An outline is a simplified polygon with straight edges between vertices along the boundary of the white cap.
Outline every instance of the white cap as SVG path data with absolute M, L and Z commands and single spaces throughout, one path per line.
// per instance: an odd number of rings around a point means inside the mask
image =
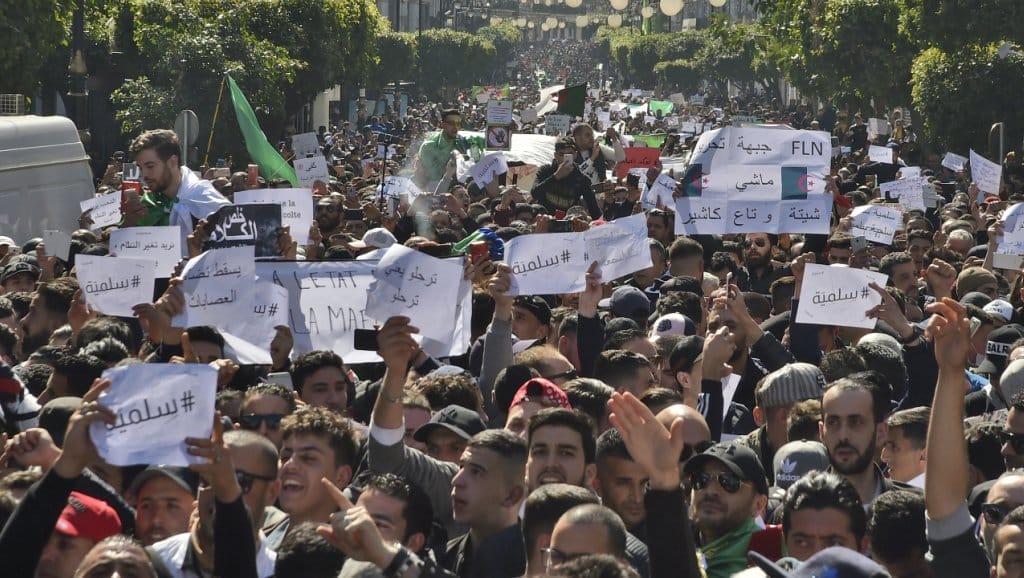
M 669 313 L 658 318 L 651 327 L 650 333 L 650 337 L 655 338 L 659 338 L 663 336 L 683 336 L 695 334 L 695 326 L 689 318 L 680 313 Z
M 361 240 L 349 243 L 350 247 L 360 249 L 368 247 L 382 248 L 386 249 L 394 245 L 397 241 L 394 235 L 388 230 L 384 228 L 375 228 L 366 232 Z
M 0 236 L 0 246 L 4 245 L 11 246 L 15 246 L 16 244 L 13 240 L 12 238 L 5 236 Z
M 1013 313 L 1013 306 L 1008 302 L 1001 299 L 996 299 L 988 303 L 983 307 L 983 311 L 988 314 L 1001 317 L 1004 322 L 1008 322 L 1012 319 Z

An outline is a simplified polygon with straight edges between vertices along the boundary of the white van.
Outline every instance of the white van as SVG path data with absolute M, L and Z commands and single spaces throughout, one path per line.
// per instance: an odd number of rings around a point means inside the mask
M 65 116 L 27 116 L 0 116 L 0 235 L 11 237 L 20 245 L 32 237 L 41 236 L 43 230 L 57 229 L 70 233 L 78 228 L 78 218 L 81 212 L 79 202 L 93 196 L 95 190 L 88 159 L 73 122 Z

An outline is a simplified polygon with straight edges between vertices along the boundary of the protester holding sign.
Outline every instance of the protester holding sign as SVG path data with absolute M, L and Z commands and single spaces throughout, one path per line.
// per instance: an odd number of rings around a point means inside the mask
M 560 211 L 563 219 L 566 211 L 582 200 L 591 218 L 597 218 L 601 213 L 593 189 L 591 180 L 583 174 L 574 162 L 578 151 L 575 141 L 570 137 L 562 137 L 556 142 L 553 162 L 539 169 L 536 182 L 531 192 L 536 201 L 557 217 Z

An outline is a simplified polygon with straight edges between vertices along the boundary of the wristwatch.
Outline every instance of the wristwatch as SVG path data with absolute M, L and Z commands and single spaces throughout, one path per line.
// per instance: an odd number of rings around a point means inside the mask
M 901 343 L 905 344 L 910 344 L 914 342 L 920 338 L 923 334 L 923 329 L 915 324 L 910 324 L 912 331 L 911 335 L 905 338 L 901 337 L 900 339 Z

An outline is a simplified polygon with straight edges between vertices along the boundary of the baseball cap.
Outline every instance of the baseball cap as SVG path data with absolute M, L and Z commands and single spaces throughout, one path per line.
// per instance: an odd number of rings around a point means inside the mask
M 425 443 L 431 432 L 439 428 L 444 428 L 467 440 L 486 429 L 486 426 L 477 412 L 457 405 L 449 405 L 432 416 L 430 421 L 419 428 L 414 432 L 414 440 Z
M 1007 400 L 1012 400 L 1014 396 L 1024 390 L 1024 359 L 1018 359 L 1009 363 L 1003 371 L 1000 380 L 999 387 L 1002 391 L 1003 397 Z
M 513 304 L 518 307 L 524 308 L 534 315 L 539 322 L 546 325 L 550 323 L 551 315 L 551 308 L 547 301 L 539 296 L 520 295 L 515 298 Z
M 1012 343 L 1024 336 L 1024 327 L 1017 324 L 1008 324 L 994 330 L 989 334 L 986 346 L 986 356 L 984 361 L 976 368 L 978 373 L 987 374 L 1002 373 L 1006 365 L 1006 361 Z
M 758 403 L 763 408 L 788 406 L 800 401 L 811 399 L 821 399 L 826 383 L 822 372 L 817 366 L 807 363 L 799 362 L 788 364 L 777 370 L 770 373 L 763 378 L 758 389 Z
M 140 489 L 149 481 L 158 477 L 165 477 L 169 479 L 178 486 L 192 495 L 196 497 L 199 487 L 199 478 L 197 474 L 189 469 L 184 467 L 165 465 L 150 465 L 136 476 L 133 480 L 126 495 L 135 497 Z
M 12 238 L 5 236 L 0 236 L 0 246 L 6 245 L 9 246 L 17 246 L 17 245 L 13 240 Z
M 540 404 L 545 407 L 556 407 L 572 409 L 571 405 L 565 392 L 552 382 L 544 378 L 540 377 L 530 379 L 517 390 L 510 407 L 514 407 L 526 401 L 532 401 Z
M 642 316 L 645 320 L 650 313 L 650 300 L 642 290 L 632 286 L 624 285 L 615 289 L 610 297 L 599 301 L 599 307 L 609 309 L 614 316 L 621 317 L 632 317 L 636 316 L 638 312 L 642 312 Z
M 748 559 L 764 571 L 768 578 L 820 578 L 824 577 L 833 578 L 890 578 L 890 574 L 881 566 L 867 557 L 852 549 L 839 546 L 833 546 L 819 552 L 809 558 L 791 571 L 786 571 L 778 565 L 757 552 L 748 552 Z
M 806 474 L 815 471 L 824 471 L 828 469 L 830 463 L 825 446 L 821 442 L 802 440 L 796 440 L 783 445 L 775 454 L 773 460 L 773 466 L 775 486 L 783 489 L 787 488 Z
M 66 505 L 56 523 L 55 530 L 65 535 L 85 538 L 97 543 L 108 537 L 121 533 L 122 525 L 119 517 L 115 510 L 105 502 L 79 492 L 71 492 Z
M 686 316 L 680 313 L 671 313 L 659 317 L 651 327 L 651 337 L 676 336 L 682 336 L 693 335 L 697 332 L 694 323 Z
M 765 495 L 769 493 L 766 476 L 762 465 L 753 450 L 735 443 L 720 442 L 692 458 L 686 463 L 684 471 L 687 475 L 694 473 L 707 463 L 713 461 L 718 461 L 731 472 L 745 481 L 752 483 L 759 493 Z
M 700 280 L 691 276 L 679 276 L 668 279 L 660 285 L 659 290 L 662 294 L 675 291 L 682 291 L 694 293 L 699 296 L 703 296 L 703 288 Z
M 364 234 L 362 239 L 348 243 L 351 248 L 362 249 L 368 247 L 372 247 L 385 249 L 394 245 L 397 241 L 394 235 L 388 230 L 384 228 L 375 228 L 369 230 Z
M 18 261 L 7 265 L 0 274 L 0 283 L 5 282 L 12 277 L 19 274 L 27 273 L 38 279 L 40 273 L 38 268 L 28 262 L 22 261 Z
M 962 306 L 967 304 L 974 305 L 980 308 L 985 308 L 983 307 L 993 300 L 987 295 L 983 293 L 975 291 L 971 291 L 961 296 L 959 302 Z
M 1012 319 L 1013 313 L 1013 308 L 1010 303 L 1002 299 L 997 299 L 990 302 L 983 307 L 983 311 L 988 314 L 1002 318 L 1004 322 L 1008 322 Z
M 974 291 L 981 286 L 990 283 L 997 283 L 997 278 L 993 273 L 981 267 L 976 266 L 966 268 L 961 271 L 956 282 L 957 295 L 965 295 L 969 292 Z

